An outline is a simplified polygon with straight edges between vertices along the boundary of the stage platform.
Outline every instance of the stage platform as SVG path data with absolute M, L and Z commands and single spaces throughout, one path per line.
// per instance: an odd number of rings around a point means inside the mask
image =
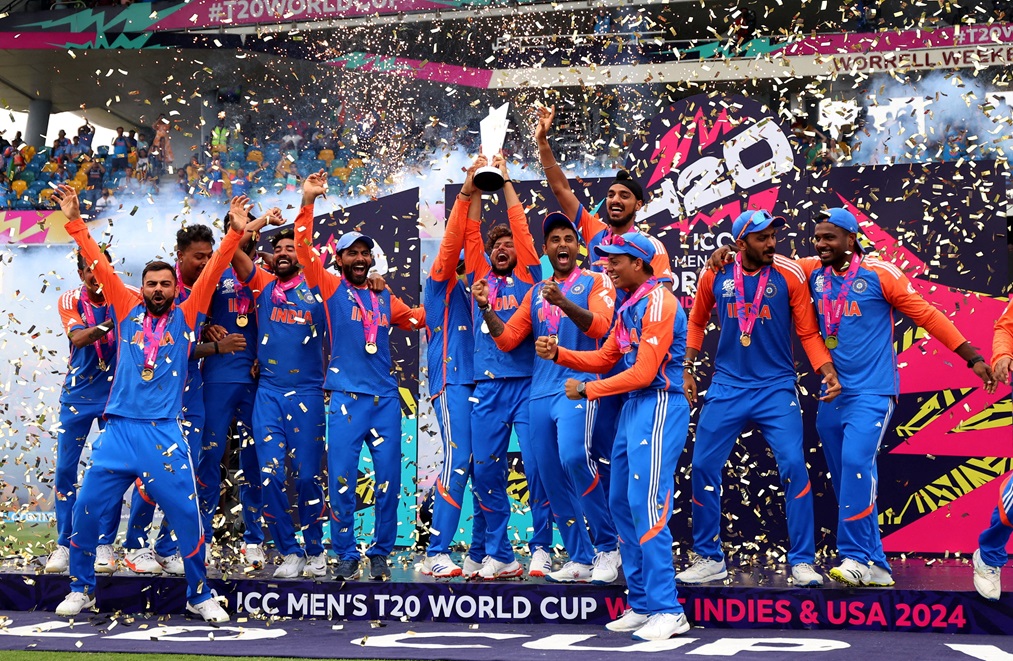
M 570 624 L 604 624 L 624 612 L 626 591 L 621 578 L 615 585 L 555 584 L 539 579 L 488 582 L 432 579 L 414 570 L 419 557 L 404 553 L 395 557 L 391 581 L 278 580 L 273 578 L 274 566 L 258 571 L 209 569 L 209 580 L 218 594 L 226 599 L 228 612 L 258 619 L 290 618 L 419 622 Z M 1008 590 L 999 602 L 987 602 L 974 591 L 969 560 L 909 558 L 892 560 L 896 586 L 889 588 L 850 588 L 827 579 L 824 588 L 796 588 L 788 582 L 788 568 L 731 568 L 727 581 L 701 586 L 680 586 L 679 594 L 692 624 L 705 627 L 744 629 L 783 629 L 933 632 L 1013 635 L 1013 590 Z M 101 612 L 170 614 L 184 611 L 186 583 L 181 577 L 142 577 L 124 569 L 112 575 L 99 575 L 96 605 Z M 68 576 L 43 574 L 42 560 L 6 562 L 0 567 L 0 611 L 52 611 L 69 590 Z M 830 565 L 819 567 L 826 573 Z

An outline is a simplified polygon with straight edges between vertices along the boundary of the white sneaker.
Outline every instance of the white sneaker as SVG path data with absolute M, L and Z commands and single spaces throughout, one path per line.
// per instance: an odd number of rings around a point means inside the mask
M 485 562 L 490 559 L 490 556 L 486 556 L 481 563 L 473 560 L 470 556 L 466 556 L 462 571 L 463 576 L 467 578 L 475 578 L 484 565 Z
M 811 563 L 797 563 L 791 567 L 791 573 L 794 585 L 801 587 L 821 587 L 824 583 L 824 578 L 815 568 Z
M 529 563 L 528 575 L 532 577 L 537 577 L 542 578 L 552 571 L 552 563 L 550 554 L 542 548 L 537 548 L 533 554 Z
M 309 556 L 305 558 L 305 564 L 303 572 L 303 576 L 309 578 L 314 578 L 325 577 L 327 574 L 327 556 L 326 552 L 322 552 L 315 556 Z
M 677 614 L 667 613 L 658 613 L 650 616 L 646 624 L 632 634 L 632 639 L 644 641 L 663 641 L 687 632 L 691 628 L 684 613 Z
M 852 586 L 861 586 L 868 578 L 870 573 L 870 569 L 868 565 L 864 565 L 852 559 L 848 558 L 843 561 L 840 565 L 830 570 L 829 576 L 836 581 Z
M 648 622 L 649 616 L 645 614 L 636 613 L 633 609 L 628 608 L 619 618 L 610 622 L 605 625 L 606 629 L 615 632 L 629 632 L 638 630 Z
M 71 592 L 65 598 L 57 607 L 55 612 L 57 616 L 68 617 L 72 617 L 78 615 L 84 608 L 93 608 L 96 602 L 94 597 L 82 592 Z
M 45 573 L 63 573 L 68 571 L 69 567 L 69 548 L 64 546 L 57 546 L 48 558 L 44 569 Z
M 244 544 L 242 551 L 241 551 L 245 558 L 246 565 L 254 568 L 255 569 L 262 569 L 266 563 L 266 555 L 262 547 L 259 545 Z
M 620 553 L 618 549 L 608 552 L 601 552 L 596 555 L 592 565 L 593 567 L 591 579 L 591 583 L 598 585 L 603 585 L 613 583 L 618 577 L 618 570 L 622 563 Z
M 524 569 L 515 559 L 507 563 L 498 561 L 489 556 L 479 572 L 477 578 L 484 580 L 493 580 L 509 578 L 516 578 L 522 576 Z
M 991 601 L 996 601 L 1000 599 L 1001 593 L 1001 567 L 996 567 L 985 564 L 981 558 L 980 549 L 976 549 L 974 553 L 972 562 L 974 571 L 973 577 L 974 587 L 981 596 Z
M 184 565 L 181 555 L 177 552 L 170 556 L 165 557 L 154 554 L 155 559 L 162 567 L 163 571 L 167 574 L 175 576 L 181 576 L 185 575 Z
M 158 562 L 154 553 L 149 547 L 138 549 L 125 551 L 124 560 L 126 567 L 137 574 L 152 575 L 163 574 L 163 567 Z
M 284 556 L 282 563 L 274 572 L 274 578 L 285 579 L 292 579 L 300 577 L 306 565 L 306 558 L 294 553 Z
M 192 614 L 202 617 L 205 622 L 222 623 L 230 621 L 230 617 L 217 601 L 214 597 L 195 605 L 188 602 L 186 606 L 186 611 Z
M 112 545 L 99 545 L 96 549 L 96 558 L 94 564 L 94 569 L 96 573 L 110 574 L 114 573 L 118 568 L 117 562 Z
M 442 553 L 432 556 L 426 556 L 420 566 L 420 570 L 422 574 L 432 576 L 436 578 L 448 578 L 463 575 L 461 567 L 454 563 L 449 554 Z
M 676 582 L 687 584 L 697 584 L 720 580 L 724 580 L 728 575 L 726 564 L 724 560 L 717 561 L 698 555 L 689 568 L 675 575 Z
M 876 565 L 871 565 L 867 577 L 863 579 L 863 585 L 873 587 L 889 587 L 896 584 L 890 572 Z
M 591 579 L 592 571 L 592 566 L 570 561 L 564 564 L 562 568 L 546 575 L 546 580 L 550 582 L 560 583 L 579 582 L 587 582 Z

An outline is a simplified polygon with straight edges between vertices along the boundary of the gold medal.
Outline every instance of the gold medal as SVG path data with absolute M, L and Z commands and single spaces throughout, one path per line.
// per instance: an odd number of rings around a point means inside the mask
M 152 381 L 154 374 L 154 369 L 145 367 L 142 371 L 141 376 L 142 380 L 146 381 Z
M 365 345 L 365 350 L 368 354 L 372 355 L 377 353 L 377 347 L 376 343 L 372 342 L 367 342 Z
M 245 328 L 249 322 L 247 314 L 238 314 L 236 321 L 236 325 L 240 328 Z
M 740 344 L 744 347 L 749 347 L 751 343 L 751 336 L 745 332 L 740 335 Z
M 102 372 L 108 371 L 108 365 L 104 360 L 100 358 L 98 361 L 98 367 Z
M 558 338 L 557 334 L 551 334 L 548 336 L 550 340 L 554 342 L 558 342 Z
M 828 349 L 834 349 L 838 347 L 839 341 L 836 335 L 828 335 L 825 340 L 825 344 Z
M 488 325 L 484 320 L 481 325 L 481 332 L 485 334 L 489 334 L 490 332 Z

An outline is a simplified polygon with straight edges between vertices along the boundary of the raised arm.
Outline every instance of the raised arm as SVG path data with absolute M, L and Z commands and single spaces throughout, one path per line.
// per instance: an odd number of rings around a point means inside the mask
M 302 266 L 307 285 L 318 289 L 325 300 L 334 294 L 341 282 L 341 278 L 325 270 L 319 253 L 313 246 L 313 219 L 315 200 L 326 192 L 326 174 L 322 171 L 308 175 L 303 184 L 302 204 L 295 222 L 295 244 L 297 256 Z
M 534 137 L 539 153 L 539 159 L 547 180 L 561 210 L 566 214 L 568 218 L 575 219 L 580 203 L 570 186 L 568 179 L 558 163 L 549 143 L 548 136 L 555 114 L 555 106 L 547 107 L 542 106 L 537 109 L 538 114 Z
M 112 265 L 105 257 L 101 249 L 91 235 L 81 216 L 77 192 L 70 186 L 61 183 L 53 194 L 53 198 L 60 204 L 61 209 L 68 220 L 65 229 L 76 242 L 85 261 L 90 267 L 101 287 L 104 298 L 112 307 L 118 322 L 141 300 L 140 295 L 128 288 L 116 274 Z
M 486 164 L 486 158 L 480 155 L 468 170 L 464 184 L 460 193 L 456 198 L 447 221 L 443 238 L 440 244 L 439 251 L 430 270 L 430 276 L 436 282 L 447 282 L 456 277 L 456 271 L 461 251 L 465 244 L 465 239 L 472 206 L 481 208 L 481 199 L 477 200 L 473 205 L 471 199 L 476 190 L 473 184 L 473 177 L 476 170 Z

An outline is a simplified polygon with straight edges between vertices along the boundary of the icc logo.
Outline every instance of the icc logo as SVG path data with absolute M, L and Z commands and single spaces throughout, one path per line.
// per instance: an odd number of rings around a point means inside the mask
M 722 284 L 722 296 L 730 298 L 734 296 L 734 281 L 730 279 L 726 279 Z
M 815 289 L 817 293 L 822 293 L 824 289 L 824 276 L 821 274 L 816 277 L 815 283 Z

